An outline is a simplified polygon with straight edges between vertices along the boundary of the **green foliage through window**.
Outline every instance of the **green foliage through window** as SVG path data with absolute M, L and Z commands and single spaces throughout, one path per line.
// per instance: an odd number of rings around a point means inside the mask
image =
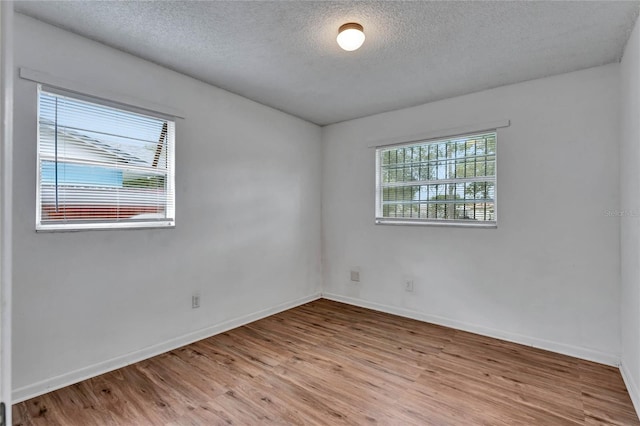
M 406 145 L 378 149 L 378 205 L 376 215 L 378 219 L 392 218 L 413 219 L 428 221 L 462 221 L 495 222 L 496 160 L 496 132 L 480 134 L 461 136 L 435 141 L 428 141 Z

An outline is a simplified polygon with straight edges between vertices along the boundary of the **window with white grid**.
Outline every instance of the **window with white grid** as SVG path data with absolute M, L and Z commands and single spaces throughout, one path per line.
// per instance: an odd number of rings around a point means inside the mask
M 496 226 L 496 183 L 497 133 L 494 131 L 376 148 L 376 223 L 405 224 L 438 224 L 488 226 Z
M 145 227 L 173 227 L 175 218 L 174 171 L 174 122 L 168 119 L 109 105 L 98 100 L 39 86 L 38 91 L 38 160 L 36 230 L 68 230 Z

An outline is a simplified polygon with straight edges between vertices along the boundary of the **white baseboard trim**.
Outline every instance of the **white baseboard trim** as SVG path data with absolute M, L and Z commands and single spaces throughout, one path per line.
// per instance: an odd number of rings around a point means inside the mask
M 18 403 L 26 400 L 117 369 L 161 354 L 189 344 L 244 325 L 269 316 L 321 298 L 321 293 L 316 293 L 309 296 L 303 297 L 246 315 L 236 318 L 180 336 L 164 342 L 160 343 L 104 361 L 13 390 L 12 395 L 12 403 Z
M 490 328 L 485 327 L 448 318 L 419 312 L 399 307 L 390 306 L 351 297 L 330 293 L 323 293 L 322 297 L 328 299 L 370 309 L 452 328 L 533 347 L 616 367 L 620 366 L 620 355 L 607 353 L 591 349 L 546 340 Z
M 640 419 L 640 389 L 638 386 L 638 384 L 623 362 L 621 362 L 620 367 L 620 371 L 624 382 L 631 399 L 636 412 Z

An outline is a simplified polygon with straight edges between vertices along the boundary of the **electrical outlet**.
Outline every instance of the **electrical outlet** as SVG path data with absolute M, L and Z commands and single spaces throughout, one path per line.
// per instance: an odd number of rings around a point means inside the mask
M 350 273 L 350 280 L 355 282 L 359 282 L 360 280 L 360 272 L 356 270 L 351 270 Z
M 195 309 L 200 307 L 200 295 L 196 293 L 192 295 L 192 309 Z
M 414 288 L 414 281 L 411 279 L 405 279 L 404 282 L 404 288 L 406 292 L 413 292 Z

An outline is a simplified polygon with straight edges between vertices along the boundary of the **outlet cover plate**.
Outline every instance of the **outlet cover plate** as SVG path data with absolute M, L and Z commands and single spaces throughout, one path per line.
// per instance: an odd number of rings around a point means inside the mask
M 405 291 L 409 292 L 413 292 L 414 290 L 414 281 L 411 279 L 405 279 L 404 282 L 404 287 Z

